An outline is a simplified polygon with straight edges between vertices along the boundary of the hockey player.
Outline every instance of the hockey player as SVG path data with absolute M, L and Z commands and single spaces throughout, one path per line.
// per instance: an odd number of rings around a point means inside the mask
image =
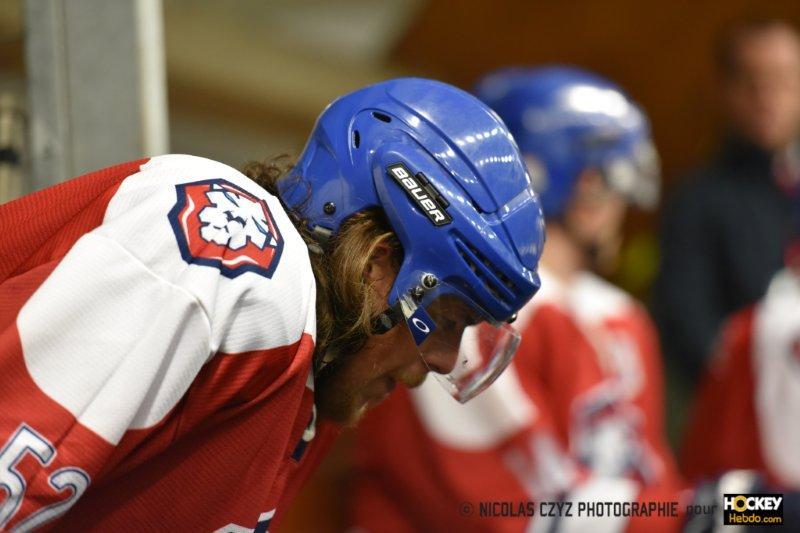
M 533 70 L 507 69 L 486 76 L 477 87 L 477 95 L 502 117 L 520 146 L 549 224 L 548 246 L 542 262 L 542 275 L 554 278 L 551 291 L 594 347 L 597 360 L 630 424 L 644 437 L 644 447 L 635 452 L 635 460 L 603 456 L 593 457 L 594 468 L 636 478 L 651 485 L 674 476 L 674 462 L 664 440 L 662 363 L 656 331 L 647 312 L 634 298 L 596 275 L 615 263 L 622 236 L 622 225 L 629 205 L 649 210 L 656 205 L 659 189 L 659 168 L 646 114 L 617 85 L 593 73 L 569 67 L 551 67 Z M 600 435 L 590 435 L 578 446 L 593 448 L 591 441 Z
M 181 154 L 155 157 L 100 170 L 0 207 L 0 399 L 0 529 L 31 530 L 48 523 L 61 531 L 266 531 L 275 522 L 336 431 L 317 419 L 352 425 L 399 382 L 413 388 L 431 371 L 439 373 L 449 393 L 464 403 L 479 393 L 504 370 L 520 339 L 507 323 L 538 288 L 537 263 L 543 240 L 541 210 L 516 147 L 502 122 L 474 97 L 442 83 L 405 78 L 368 87 L 336 100 L 322 113 L 297 164 L 287 174 L 268 164 L 251 164 L 246 176 L 220 163 Z M 474 338 L 480 330 L 481 348 L 460 340 Z
M 681 466 L 685 474 L 692 479 L 702 479 L 716 476 L 729 469 L 749 469 L 761 473 L 766 483 L 785 491 L 800 492 L 800 429 L 796 422 L 800 417 L 800 240 L 787 253 L 787 267 L 774 277 L 763 300 L 731 316 L 720 334 L 714 356 L 710 361 L 697 396 L 681 452 Z M 800 188 L 795 193 L 796 213 L 800 216 Z M 800 513 L 800 506 L 794 512 Z
M 646 312 L 629 296 L 591 272 L 615 255 L 627 204 L 653 205 L 658 189 L 657 164 L 645 115 L 617 86 L 593 74 L 568 67 L 502 70 L 482 80 L 477 94 L 503 118 L 519 145 L 548 220 L 548 240 L 541 262 L 542 290 L 520 313 L 515 325 L 522 333 L 522 344 L 509 370 L 475 402 L 452 409 L 428 379 L 419 389 L 394 396 L 368 416 L 358 430 L 357 461 L 359 466 L 352 522 L 368 531 L 436 530 L 455 523 L 460 530 L 523 531 L 532 523 L 535 530 L 579 531 L 586 526 L 614 531 L 637 526 L 678 529 L 680 518 L 622 518 L 585 522 L 576 517 L 542 516 L 542 510 L 478 516 L 478 501 L 595 501 L 678 500 L 680 482 L 663 438 L 662 381 L 656 335 Z M 389 442 L 403 443 L 389 452 Z M 462 510 L 459 501 L 473 506 Z

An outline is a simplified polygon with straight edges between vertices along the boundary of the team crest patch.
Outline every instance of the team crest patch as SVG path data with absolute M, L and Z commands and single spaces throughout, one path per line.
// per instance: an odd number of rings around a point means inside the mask
M 270 278 L 277 266 L 283 247 L 283 241 L 273 217 L 265 201 L 222 179 L 216 179 L 176 185 L 177 202 L 168 215 L 183 258 L 186 262 L 218 268 L 225 277 L 234 278 L 246 272 L 252 272 Z

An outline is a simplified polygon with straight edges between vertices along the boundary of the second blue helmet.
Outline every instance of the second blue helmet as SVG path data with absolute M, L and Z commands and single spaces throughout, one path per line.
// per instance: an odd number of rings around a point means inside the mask
M 605 78 L 584 70 L 563 66 L 538 68 L 505 68 L 486 75 L 476 86 L 475 94 L 499 114 L 513 134 L 528 165 L 535 188 L 539 194 L 545 213 L 548 217 L 562 214 L 570 198 L 574 184 L 585 169 L 592 168 L 600 172 L 611 187 L 624 194 L 629 200 L 643 208 L 652 208 L 657 201 L 659 190 L 659 168 L 657 155 L 652 143 L 649 122 L 640 107 L 630 99 L 620 87 Z

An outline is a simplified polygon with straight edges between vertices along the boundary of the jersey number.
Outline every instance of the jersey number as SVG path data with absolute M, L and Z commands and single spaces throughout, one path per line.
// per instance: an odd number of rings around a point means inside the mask
M 6 492 L 5 501 L 0 504 L 0 529 L 4 528 L 18 510 L 24 498 L 27 486 L 26 481 L 20 474 L 16 467 L 27 453 L 44 466 L 49 465 L 58 453 L 50 442 L 24 422 L 17 429 L 10 439 L 0 448 L 0 488 Z M 70 492 L 66 499 L 42 508 L 35 512 L 19 523 L 14 529 L 18 531 L 27 531 L 32 530 L 66 512 L 82 495 L 90 483 L 90 478 L 86 472 L 76 467 L 65 467 L 57 470 L 49 476 L 48 483 L 58 494 L 69 489 Z

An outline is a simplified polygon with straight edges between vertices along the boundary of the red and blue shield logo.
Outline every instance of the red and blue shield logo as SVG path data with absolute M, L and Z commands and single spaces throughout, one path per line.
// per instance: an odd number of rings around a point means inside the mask
M 283 248 L 283 240 L 266 202 L 231 183 L 221 179 L 216 179 L 176 185 L 177 202 L 168 214 L 182 257 L 186 262 L 218 268 L 225 277 L 234 278 L 246 272 L 252 272 L 270 278 L 275 271 Z

